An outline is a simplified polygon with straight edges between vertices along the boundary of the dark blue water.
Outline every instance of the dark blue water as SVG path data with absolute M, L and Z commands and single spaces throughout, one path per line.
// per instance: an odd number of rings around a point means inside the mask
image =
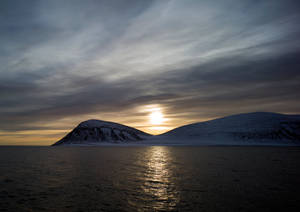
M 300 208 L 300 148 L 294 147 L 167 147 L 155 146 L 153 147 L 0 147 L 0 211 L 108 211 L 271 211 L 277 209 L 284 211 L 292 211 Z

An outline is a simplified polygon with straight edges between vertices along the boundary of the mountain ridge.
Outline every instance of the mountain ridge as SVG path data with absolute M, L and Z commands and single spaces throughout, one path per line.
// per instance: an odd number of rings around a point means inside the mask
M 167 144 L 191 144 L 195 145 L 208 144 L 223 144 L 221 145 L 234 144 L 257 143 L 259 144 L 264 143 L 269 144 L 272 142 L 285 144 L 286 143 L 293 143 L 300 144 L 300 115 L 291 115 L 267 112 L 254 112 L 246 113 L 236 114 L 206 121 L 181 126 L 162 134 L 154 136 L 134 128 L 113 122 L 92 119 L 82 122 L 62 139 L 53 145 L 80 144 L 86 144 L 113 143 L 119 143 L 123 144 L 133 142 L 136 144 L 162 145 Z
M 251 113 L 245 113 L 232 115 L 207 121 L 184 125 L 157 136 L 157 138 L 166 139 L 189 139 L 216 140 L 225 139 L 229 140 L 252 141 L 250 140 L 265 141 L 270 140 L 277 141 L 283 140 L 292 141 L 300 141 L 300 115 L 287 115 L 278 113 L 264 112 L 255 112 Z
M 113 122 L 93 119 L 91 119 L 82 122 L 64 137 L 57 142 L 53 144 L 53 146 L 71 144 L 82 144 L 95 143 L 95 144 L 103 142 L 114 143 L 119 143 L 131 141 L 140 141 L 151 135 L 140 130 L 121 124 Z

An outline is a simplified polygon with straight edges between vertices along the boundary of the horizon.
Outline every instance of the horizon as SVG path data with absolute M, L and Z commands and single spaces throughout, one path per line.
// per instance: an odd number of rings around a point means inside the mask
M 130 127 L 132 127 L 132 126 L 124 124 L 125 123 L 119 123 L 107 120 L 93 119 L 87 119 L 89 120 L 82 121 L 79 123 L 78 123 L 70 129 L 68 129 L 64 132 L 62 132 L 63 135 L 55 140 L 56 141 L 50 141 L 46 143 L 38 143 L 40 144 L 34 143 L 30 143 L 30 144 L 22 142 L 18 143 L 5 143 L 1 144 L 0 142 L 0 146 L 47 146 L 51 145 L 50 146 L 58 141 L 64 137 L 75 128 L 80 124 L 84 122 L 93 120 L 106 122 L 110 122 L 123 125 Z M 257 113 L 267 113 L 283 115 L 300 115 L 300 114 L 288 114 L 272 112 L 262 111 L 253 111 L 255 112 L 243 113 L 231 114 L 226 116 L 218 117 L 202 121 L 190 123 L 183 125 L 179 125 L 171 129 L 161 133 L 155 134 L 142 130 L 140 131 L 148 133 L 149 135 L 154 136 L 160 135 L 171 131 L 178 128 L 185 126 L 199 123 L 216 120 L 233 116 L 250 114 Z M 141 129 L 135 128 L 136 129 L 140 130 Z
M 132 0 L 118 1 L 79 1 L 35 1 L 11 1 L 5 0 L 0 2 L 0 41 L 2 48 L 0 55 L 0 145 L 49 145 L 60 139 L 82 121 L 90 119 L 100 119 L 124 124 L 151 134 L 160 134 L 184 125 L 210 120 L 236 114 L 263 111 L 285 114 L 300 114 L 300 62 L 300 29 L 298 25 L 300 18 L 300 2 L 295 0 L 275 0 L 271 2 L 246 0 L 210 1 L 177 0 L 157 1 L 153 0 L 145 1 Z

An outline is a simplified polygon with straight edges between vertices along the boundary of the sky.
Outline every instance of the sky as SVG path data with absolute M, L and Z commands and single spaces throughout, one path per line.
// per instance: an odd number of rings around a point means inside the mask
M 238 113 L 264 111 L 291 114 L 300 114 L 300 1 L 296 0 L 158 0 L 137 0 L 74 0 L 70 1 L 58 0 L 1 0 L 0 7 L 0 145 L 48 145 L 54 143 L 81 122 L 91 118 L 122 123 L 153 134 L 158 134 L 182 125 L 216 118 Z

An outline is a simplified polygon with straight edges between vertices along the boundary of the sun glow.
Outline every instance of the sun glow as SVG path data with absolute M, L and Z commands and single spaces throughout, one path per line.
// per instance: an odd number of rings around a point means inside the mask
M 150 122 L 154 125 L 158 125 L 162 123 L 164 118 L 163 119 L 163 114 L 158 110 L 159 111 L 154 111 L 151 113 L 150 113 L 149 117 L 150 115 Z
M 148 104 L 150 105 L 145 105 L 137 107 L 138 112 L 142 114 L 140 115 L 143 116 L 143 120 L 142 126 L 140 129 L 148 133 L 157 135 L 165 132 L 173 128 L 171 127 L 173 126 L 169 126 L 170 124 L 170 117 L 169 119 L 167 112 L 166 114 L 167 108 L 162 105 L 158 104 Z

